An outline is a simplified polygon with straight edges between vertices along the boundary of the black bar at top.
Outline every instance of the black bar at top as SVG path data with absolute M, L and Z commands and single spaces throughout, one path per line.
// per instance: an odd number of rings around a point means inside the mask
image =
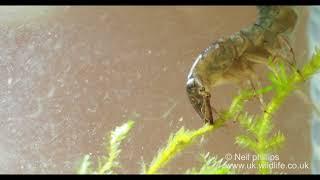
M 320 5 L 320 0 L 1 0 L 0 5 Z

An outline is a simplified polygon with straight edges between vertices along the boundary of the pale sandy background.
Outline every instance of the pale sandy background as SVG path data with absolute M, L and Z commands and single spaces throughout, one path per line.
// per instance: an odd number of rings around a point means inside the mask
M 128 140 L 124 143 L 120 161 L 122 165 L 116 172 L 121 173 L 139 173 L 142 158 L 148 164 L 160 147 L 164 145 L 170 134 L 183 126 L 190 129 L 202 127 L 202 122 L 189 104 L 185 91 L 186 77 L 195 57 L 214 40 L 222 36 L 227 36 L 254 22 L 256 15 L 255 6 L 220 6 L 194 7 L 190 6 L 178 7 L 174 6 L 144 7 L 93 7 L 62 7 L 0 7 L 0 163 L 0 173 L 74 173 L 77 164 L 84 154 L 100 155 L 105 152 L 102 143 L 106 133 L 129 119 L 135 120 L 136 124 Z M 309 108 L 296 96 L 290 96 L 275 117 L 275 130 L 281 130 L 287 138 L 285 146 L 279 153 L 280 161 L 284 163 L 310 163 Z M 202 143 L 189 148 L 170 163 L 164 172 L 171 173 L 183 173 L 186 169 L 199 164 L 199 152 L 210 152 L 222 157 L 227 153 L 247 153 L 234 144 L 234 137 L 241 132 L 237 124 L 230 123 L 207 137 Z M 294 41 L 294 48 L 299 62 L 304 61 L 307 56 L 305 26 L 306 13 L 303 11 Z M 232 98 L 237 92 L 234 86 L 224 86 L 213 90 L 213 103 L 217 109 L 227 108 Z M 281 170 L 287 173 L 310 173 L 310 169 Z M 250 104 L 250 112 L 257 112 L 259 103 L 255 101 Z M 265 70 L 260 67 L 259 72 L 264 80 Z

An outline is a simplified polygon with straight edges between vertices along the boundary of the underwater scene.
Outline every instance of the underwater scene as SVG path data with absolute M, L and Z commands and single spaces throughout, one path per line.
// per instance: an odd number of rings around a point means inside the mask
M 320 6 L 0 6 L 0 174 L 320 174 L 320 46 Z

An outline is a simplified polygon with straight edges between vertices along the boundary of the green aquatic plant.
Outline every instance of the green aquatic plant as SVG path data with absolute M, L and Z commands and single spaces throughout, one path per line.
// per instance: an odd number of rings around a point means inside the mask
M 269 63 L 269 67 L 271 71 L 269 78 L 271 85 L 258 90 L 242 90 L 239 95 L 234 98 L 229 109 L 219 113 L 219 117 L 213 125 L 206 125 L 196 130 L 187 130 L 183 127 L 175 133 L 170 135 L 169 139 L 165 147 L 161 148 L 148 167 L 143 162 L 142 169 L 142 174 L 156 174 L 181 152 L 198 139 L 208 133 L 212 133 L 223 125 L 229 120 L 234 119 L 238 121 L 241 127 L 245 129 L 247 133 L 239 135 L 235 139 L 235 143 L 242 147 L 255 153 L 259 158 L 256 162 L 260 174 L 267 174 L 272 173 L 267 156 L 271 153 L 280 149 L 285 141 L 284 135 L 279 131 L 272 135 L 271 133 L 274 127 L 272 120 L 273 116 L 279 109 L 285 100 L 291 93 L 299 88 L 299 84 L 305 81 L 320 70 L 320 50 L 317 49 L 311 60 L 304 65 L 301 70 L 295 69 L 291 69 L 290 73 L 287 72 L 284 64 L 280 61 L 277 63 Z M 77 173 L 113 173 L 111 168 L 117 166 L 115 159 L 119 156 L 120 151 L 119 147 L 120 143 L 126 136 L 134 123 L 130 121 L 115 129 L 110 139 L 108 151 L 109 156 L 106 156 L 97 170 L 92 170 L 92 163 L 89 154 L 85 156 L 82 163 Z M 201 156 L 204 164 L 199 169 L 195 168 L 186 171 L 187 174 L 231 174 L 238 173 L 232 165 L 222 159 L 218 160 L 217 156 L 210 156 L 209 153 Z M 246 102 L 251 99 L 259 95 L 272 91 L 273 96 L 266 106 L 261 114 L 253 116 L 243 110 Z
M 224 125 L 226 121 L 231 119 L 232 117 L 236 117 L 243 109 L 245 101 L 255 96 L 259 93 L 262 93 L 270 90 L 270 88 L 269 87 L 256 91 L 244 91 L 238 96 L 234 99 L 231 105 L 229 110 L 221 113 L 219 117 L 212 126 L 207 124 L 200 128 L 196 130 L 185 130 L 183 127 L 174 134 L 170 135 L 168 142 L 166 147 L 161 149 L 153 160 L 146 172 L 148 174 L 152 174 L 157 173 L 159 169 L 163 167 L 172 159 L 189 145 L 196 139 Z
M 278 110 L 283 103 L 286 97 L 290 95 L 293 91 L 298 89 L 299 84 L 310 78 L 313 74 L 317 73 L 320 68 L 320 51 L 317 49 L 315 54 L 309 62 L 301 70 L 294 69 L 292 74 L 288 75 L 286 71 L 285 65 L 282 63 L 269 63 L 270 68 L 272 72 L 269 76 L 269 80 L 270 80 L 275 93 L 275 94 L 271 100 L 267 105 L 262 115 L 255 117 L 251 116 L 246 113 L 241 116 L 240 121 L 240 125 L 245 128 L 250 136 L 246 135 L 241 135 L 236 138 L 236 143 L 242 147 L 250 150 L 254 152 L 259 158 L 257 162 L 257 168 L 259 169 L 259 173 L 264 174 L 271 173 L 271 168 L 269 168 L 268 155 L 273 152 L 274 152 L 280 148 L 285 140 L 285 136 L 280 132 L 270 135 L 273 128 L 272 117 Z
M 128 133 L 133 126 L 134 125 L 134 121 L 130 120 L 129 121 L 120 126 L 115 128 L 115 130 L 111 132 L 107 145 L 106 149 L 109 155 L 101 157 L 98 161 L 98 167 L 95 171 L 91 166 L 92 166 L 92 162 L 90 160 L 90 155 L 85 155 L 85 156 L 82 161 L 80 168 L 78 170 L 78 174 L 87 174 L 91 173 L 94 174 L 111 174 L 113 173 L 112 168 L 117 167 L 118 167 L 119 163 L 118 163 L 117 159 L 119 156 L 121 151 L 120 147 L 121 143 L 126 137 Z
M 229 164 L 225 161 L 223 159 L 219 159 L 215 156 L 210 156 L 210 153 L 206 153 L 208 154 L 202 154 L 200 155 L 202 163 L 203 163 L 202 167 L 198 170 L 194 168 L 191 169 L 186 171 L 186 174 L 235 174 L 235 170 L 233 170 Z

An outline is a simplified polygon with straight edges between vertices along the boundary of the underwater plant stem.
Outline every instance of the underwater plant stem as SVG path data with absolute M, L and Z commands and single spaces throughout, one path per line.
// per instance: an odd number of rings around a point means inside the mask
M 98 174 L 103 174 L 109 171 L 112 167 L 112 165 L 114 161 L 116 158 L 115 156 L 110 156 L 112 157 L 109 157 L 107 161 L 103 166 L 100 170 L 99 168 Z
M 134 121 L 130 120 L 129 121 L 118 127 L 113 131 L 111 133 L 110 140 L 107 148 L 109 152 L 107 160 L 100 169 L 99 167 L 98 170 L 98 174 L 112 173 L 112 168 L 116 166 L 117 166 L 118 162 L 116 161 L 119 156 L 120 152 L 121 152 L 120 145 L 123 139 L 125 139 L 130 130 L 133 126 L 134 125 Z
M 258 133 L 257 134 L 257 145 L 258 149 L 256 153 L 261 157 L 257 162 L 259 173 L 263 174 L 267 174 L 271 172 L 271 168 L 267 167 L 268 163 L 267 156 L 269 150 L 266 145 L 267 143 L 266 141 L 269 131 L 265 129 L 269 126 L 270 126 L 270 122 L 274 113 L 278 111 L 279 108 L 283 103 L 287 96 L 288 96 L 297 88 L 297 84 L 301 83 L 310 78 L 313 74 L 317 73 L 320 68 L 320 52 L 318 49 L 313 57 L 302 69 L 299 73 L 295 72 L 286 80 L 284 84 L 279 91 L 274 91 L 277 93 L 268 104 L 265 111 L 262 115 L 262 117 L 258 118 L 262 122 Z
M 206 124 L 202 127 L 196 130 L 190 131 L 184 131 L 183 127 L 169 139 L 167 146 L 161 150 L 152 162 L 149 168 L 145 174 L 153 174 L 157 173 L 159 169 L 163 167 L 180 152 L 188 145 L 192 143 L 194 139 L 206 134 L 206 133 L 211 132 L 223 126 L 226 121 L 234 117 L 243 110 L 244 102 L 254 96 L 258 93 L 264 93 L 273 89 L 269 86 L 256 92 L 252 91 L 244 91 L 238 96 L 234 98 L 230 107 L 228 111 L 221 114 L 219 118 L 215 121 L 213 125 Z
M 259 118 L 261 122 L 262 121 L 260 130 L 257 134 L 257 145 L 258 149 L 256 153 L 257 154 L 259 158 L 257 162 L 257 166 L 260 174 L 270 174 L 271 170 L 268 166 L 268 157 L 267 159 L 269 149 L 265 148 L 268 146 L 266 146 L 267 142 L 266 143 L 267 136 L 269 131 L 265 130 L 269 125 L 270 127 L 270 122 L 272 119 L 273 114 L 278 110 L 280 106 L 284 101 L 285 99 L 290 93 L 293 89 L 292 88 L 288 88 L 280 94 L 277 94 L 271 101 L 267 106 L 267 107 L 261 118 Z
M 88 170 L 91 164 L 90 159 L 90 155 L 85 155 L 83 159 L 80 167 L 77 172 L 79 174 L 87 174 L 88 172 Z
M 224 119 L 220 119 L 213 125 L 205 125 L 199 129 L 194 131 L 189 132 L 185 132 L 181 134 L 176 133 L 176 134 L 168 144 L 165 149 L 158 154 L 156 160 L 153 161 L 153 162 L 147 171 L 146 174 L 153 174 L 157 173 L 159 169 L 163 167 L 173 158 L 180 152 L 188 145 L 192 143 L 193 140 L 209 132 L 222 126 L 226 120 Z M 183 128 L 178 131 L 178 132 L 182 130 L 183 130 Z

